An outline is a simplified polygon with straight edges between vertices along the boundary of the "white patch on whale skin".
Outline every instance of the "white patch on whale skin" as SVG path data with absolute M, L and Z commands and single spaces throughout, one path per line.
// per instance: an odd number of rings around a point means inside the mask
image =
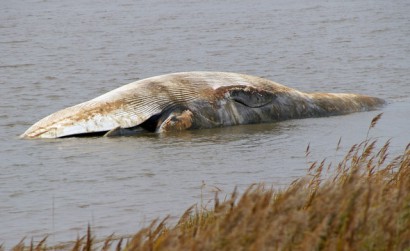
M 116 116 L 112 116 L 117 112 L 114 110 L 113 114 L 109 114 L 105 115 L 98 114 L 79 120 L 74 120 L 70 118 L 61 121 L 53 126 L 43 133 L 41 133 L 35 137 L 42 138 L 55 138 L 79 134 L 98 132 L 105 132 L 117 127 L 127 128 L 132 127 L 139 118 L 135 115 L 127 117 L 124 117 L 120 120 L 116 119 Z M 121 110 L 116 111 L 121 113 Z

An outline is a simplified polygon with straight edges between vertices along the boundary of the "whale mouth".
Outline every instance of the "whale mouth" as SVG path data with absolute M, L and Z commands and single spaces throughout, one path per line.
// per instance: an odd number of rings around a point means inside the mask
M 139 134 L 150 133 L 155 133 L 157 129 L 160 122 L 160 119 L 163 113 L 159 113 L 152 116 L 139 125 L 132 127 L 125 128 L 117 127 L 110 130 L 99 131 L 93 132 L 87 132 L 67 135 L 65 135 L 58 138 L 85 138 L 102 137 L 106 137 L 129 136 L 134 136 Z
M 108 131 L 101 131 L 97 132 L 82 133 L 67 135 L 59 137 L 60 138 L 86 138 L 101 137 L 105 135 Z
M 152 133 L 151 131 L 143 129 L 142 127 L 138 126 L 130 128 L 122 128 L 118 127 L 108 131 L 104 131 L 92 132 L 82 133 L 67 135 L 59 137 L 57 138 L 87 138 L 108 137 L 129 136 L 134 136 L 140 134 L 148 133 Z
M 183 110 L 183 107 L 170 106 L 160 112 L 154 114 L 149 117 L 144 121 L 134 126 L 127 127 L 115 126 L 110 127 L 104 126 L 99 127 L 100 130 L 90 130 L 83 127 L 77 125 L 76 122 L 70 124 L 74 129 L 68 132 L 58 132 L 56 124 L 51 125 L 47 128 L 41 128 L 41 132 L 37 134 L 33 137 L 31 136 L 37 131 L 30 131 L 26 132 L 19 137 L 24 138 L 82 138 L 106 137 L 129 136 L 133 136 L 139 134 L 153 133 L 157 133 L 162 123 L 176 111 L 180 111 Z M 63 128 L 66 126 L 64 124 L 58 126 Z

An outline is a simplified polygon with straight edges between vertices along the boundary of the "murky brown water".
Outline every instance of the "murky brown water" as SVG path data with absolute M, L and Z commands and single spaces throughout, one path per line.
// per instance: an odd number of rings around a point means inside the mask
M 369 122 L 379 111 L 337 117 L 288 121 L 275 124 L 244 126 L 188 132 L 167 136 L 149 136 L 111 139 L 101 138 L 26 141 L 16 138 L 32 123 L 54 111 L 89 99 L 134 80 L 171 72 L 198 70 L 230 71 L 262 76 L 303 91 L 355 92 L 383 97 L 389 101 L 381 121 L 370 134 L 382 141 L 392 138 L 392 154 L 401 152 L 409 142 L 410 106 L 410 2 L 403 0 L 391 1 L 267 1 L 129 1 L 55 1 L 3 0 L 0 11 L 0 243 L 15 244 L 24 236 L 38 239 L 49 233 L 51 242 L 73 239 L 90 223 L 98 235 L 131 233 L 154 218 L 170 214 L 176 217 L 191 205 L 211 196 L 216 187 L 229 194 L 237 185 L 241 191 L 255 181 L 282 186 L 306 173 L 307 166 L 304 152 L 309 142 L 313 159 L 339 160 L 347 148 L 365 138 Z M 334 149 L 341 136 L 343 149 L 340 153 Z

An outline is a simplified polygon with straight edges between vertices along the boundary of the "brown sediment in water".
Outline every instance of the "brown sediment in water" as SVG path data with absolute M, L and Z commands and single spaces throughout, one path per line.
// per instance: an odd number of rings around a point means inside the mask
M 16 246 L 15 250 L 128 250 L 408 250 L 410 246 L 410 143 L 401 155 L 393 157 L 388 156 L 389 141 L 379 148 L 376 140 L 367 138 L 362 142 L 352 146 L 340 163 L 335 167 L 332 175 L 326 176 L 330 166 L 324 161 L 311 163 L 307 176 L 295 181 L 285 189 L 277 191 L 265 188 L 261 185 L 252 186 L 241 196 L 234 192 L 231 197 L 222 202 L 215 196 L 214 207 L 209 210 L 193 206 L 186 211 L 175 226 L 170 227 L 166 225 L 167 218 L 162 221 L 154 221 L 151 225 L 128 237 L 118 237 L 111 236 L 101 241 L 97 241 L 89 228 L 86 236 L 71 243 L 47 248 L 45 241 L 26 247 L 23 242 Z M 375 126 L 380 117 L 378 114 L 371 122 L 369 130 Z M 310 154 L 309 146 L 306 150 L 306 157 Z

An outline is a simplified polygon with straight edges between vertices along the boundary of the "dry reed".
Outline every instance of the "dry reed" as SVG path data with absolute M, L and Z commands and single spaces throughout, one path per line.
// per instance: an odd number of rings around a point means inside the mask
M 410 250 L 410 143 L 402 154 L 393 158 L 388 158 L 389 140 L 379 150 L 375 141 L 367 137 L 364 141 L 351 147 L 341 162 L 337 165 L 332 178 L 324 178 L 323 172 L 329 168 L 325 161 L 312 163 L 307 176 L 293 182 L 287 189 L 280 191 L 265 188 L 261 185 L 253 185 L 240 197 L 235 190 L 231 197 L 221 203 L 216 195 L 213 210 L 191 207 L 186 211 L 174 227 L 165 226 L 166 219 L 154 222 L 149 226 L 141 230 L 130 238 L 115 240 L 111 237 L 100 243 L 95 242 L 90 229 L 85 237 L 61 249 L 70 250 Z M 36 245 L 24 246 L 22 241 L 13 250 L 36 250 L 59 249 L 59 247 L 46 248 L 45 239 Z M 375 126 L 381 115 L 377 115 L 371 122 L 369 130 Z M 311 152 L 308 145 L 306 156 Z

